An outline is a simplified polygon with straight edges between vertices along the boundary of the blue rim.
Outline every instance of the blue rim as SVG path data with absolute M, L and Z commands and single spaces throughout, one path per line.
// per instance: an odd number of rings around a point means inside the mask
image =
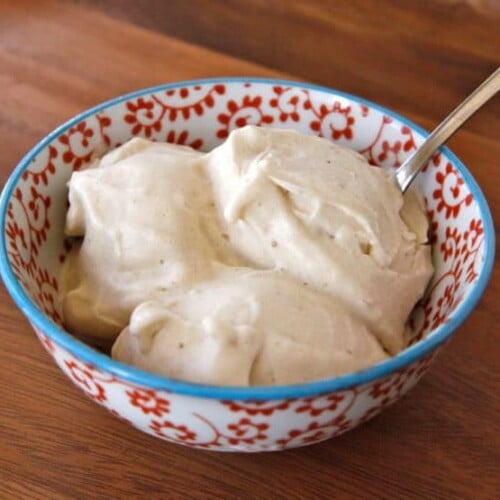
M 407 349 L 395 357 L 362 371 L 328 379 L 296 385 L 258 387 L 220 387 L 183 382 L 152 374 L 119 362 L 94 350 L 70 335 L 49 319 L 33 304 L 16 279 L 9 264 L 4 230 L 0 230 L 0 273 L 7 289 L 17 305 L 30 321 L 56 343 L 79 358 L 130 383 L 192 396 L 219 399 L 241 400 L 250 399 L 274 399 L 295 398 L 342 390 L 383 377 L 421 358 L 446 341 L 465 320 L 474 308 L 484 292 L 492 272 L 494 262 L 495 242 L 493 220 L 484 196 L 475 180 L 458 158 L 447 148 L 440 149 L 450 159 L 465 179 L 477 203 L 484 223 L 485 259 L 482 272 L 474 288 L 449 321 L 436 329 L 431 336 Z M 0 198 L 0 227 L 4 229 L 7 206 L 13 191 L 26 167 L 38 153 L 57 137 L 83 119 L 118 103 L 147 94 L 189 85 L 221 83 L 256 83 L 298 87 L 340 96 L 368 106 L 394 118 L 424 136 L 429 135 L 426 131 L 409 120 L 375 103 L 341 91 L 308 83 L 275 79 L 234 77 L 203 79 L 179 82 L 149 88 L 127 94 L 100 104 L 78 115 L 57 128 L 35 146 L 18 164 L 5 185 Z

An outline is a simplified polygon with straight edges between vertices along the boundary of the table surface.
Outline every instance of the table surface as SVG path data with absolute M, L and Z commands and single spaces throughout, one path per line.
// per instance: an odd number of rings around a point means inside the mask
M 283 76 L 320 83 L 358 94 L 395 109 L 429 129 L 500 63 L 500 17 L 498 1 L 427 0 L 416 2 L 344 0 L 335 2 L 290 0 L 204 1 L 76 0 L 0 1 L 0 186 L 24 153 L 58 124 L 92 105 L 125 92 L 162 83 L 191 78 L 232 75 Z M 0 498 L 118 498 L 122 497 L 203 498 L 495 498 L 500 486 L 499 368 L 500 266 L 497 258 L 489 287 L 479 305 L 417 387 L 407 397 L 367 424 L 338 438 L 311 447 L 270 454 L 223 454 L 193 450 L 153 439 L 127 426 L 86 398 L 70 384 L 51 361 L 2 286 L 0 296 Z M 498 97 L 450 141 L 450 146 L 476 176 L 489 202 L 495 220 L 500 220 L 500 105 Z

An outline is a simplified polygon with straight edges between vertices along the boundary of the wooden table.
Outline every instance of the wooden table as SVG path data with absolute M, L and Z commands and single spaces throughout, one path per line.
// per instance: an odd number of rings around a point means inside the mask
M 500 43 L 498 2 L 428 0 L 419 2 L 315 1 L 146 1 L 0 1 L 0 186 L 24 153 L 59 123 L 92 105 L 130 90 L 181 79 L 228 75 L 281 76 L 285 74 L 352 92 L 393 107 L 429 129 L 500 63 Z M 497 258 L 492 280 L 479 306 L 429 372 L 409 396 L 377 418 L 344 436 L 312 447 L 271 454 L 250 455 L 201 452 L 155 440 L 127 426 L 82 396 L 53 364 L 3 288 L 0 292 L 0 498 L 288 498 L 497 498 L 500 490 L 499 307 L 500 299 L 500 266 Z M 495 219 L 500 221 L 500 111 L 498 98 L 451 141 L 450 146 L 474 173 L 489 201 Z M 161 30 L 199 45 L 166 36 Z M 227 52 L 213 52 L 202 45 Z

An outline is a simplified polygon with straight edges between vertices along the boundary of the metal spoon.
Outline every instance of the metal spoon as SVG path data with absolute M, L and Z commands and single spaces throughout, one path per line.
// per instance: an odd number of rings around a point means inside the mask
M 405 192 L 419 172 L 439 147 L 443 145 L 468 119 L 500 90 L 500 67 L 491 75 L 471 94 L 448 115 L 434 130 L 415 152 L 395 171 L 394 176 L 396 182 L 403 193 Z

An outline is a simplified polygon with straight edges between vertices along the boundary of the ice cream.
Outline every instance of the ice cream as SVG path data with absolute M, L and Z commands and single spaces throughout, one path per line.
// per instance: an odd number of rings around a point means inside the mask
M 358 370 L 387 358 L 386 353 L 364 323 L 325 293 L 319 292 L 283 272 L 232 268 L 213 280 L 199 283 L 187 290 L 173 292 L 161 302 L 153 301 L 143 303 L 134 310 L 129 325 L 118 338 L 113 347 L 113 357 L 142 368 L 178 379 L 219 385 L 262 385 L 298 383 Z
M 294 132 L 248 126 L 233 132 L 225 143 L 205 155 L 186 148 L 135 139 L 105 156 L 95 168 L 73 174 L 69 187 L 70 207 L 67 218 L 67 234 L 83 238 L 66 259 L 61 276 L 61 303 L 66 326 L 81 337 L 115 341 L 111 356 L 147 370 L 188 381 L 224 385 L 259 385 L 297 383 L 362 369 L 399 352 L 406 344 L 406 322 L 413 307 L 422 295 L 432 273 L 430 250 L 426 243 L 427 221 L 418 196 L 412 193 L 403 197 L 387 172 L 369 166 L 361 155 L 323 139 Z
M 66 221 L 66 235 L 74 237 L 84 237 L 81 243 L 75 245 L 63 264 L 59 285 L 63 318 L 68 329 L 78 335 L 104 345 L 112 341 L 128 323 L 131 312 L 140 302 L 161 297 L 171 287 L 192 284 L 215 275 L 214 265 L 219 262 L 231 265 L 239 263 L 218 224 L 209 182 L 198 161 L 201 155 L 190 148 L 154 143 L 141 139 L 134 139 L 123 146 L 103 157 L 96 167 L 73 173 L 69 186 L 69 208 Z
M 325 291 L 366 322 L 384 347 L 393 355 L 404 347 L 404 325 L 412 308 L 421 296 L 432 272 L 430 249 L 426 246 L 427 220 L 413 193 L 409 193 L 404 213 L 412 227 L 407 226 L 401 215 L 404 197 L 386 172 L 379 168 L 368 168 L 367 160 L 352 150 L 339 147 L 322 138 L 305 136 L 292 132 L 252 127 L 248 127 L 234 132 L 223 145 L 213 151 L 206 160 L 220 217 L 229 236 L 231 245 L 255 266 L 262 268 L 278 268 L 319 290 Z

